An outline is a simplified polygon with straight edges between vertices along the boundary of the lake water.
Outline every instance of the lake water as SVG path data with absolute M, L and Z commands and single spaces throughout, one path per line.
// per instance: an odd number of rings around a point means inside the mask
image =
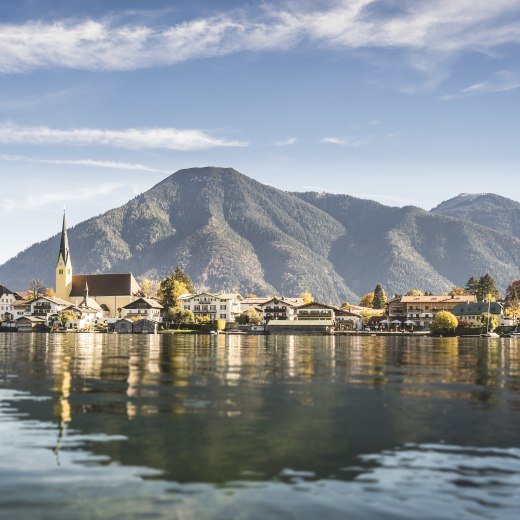
M 0 334 L 0 515 L 4 518 L 176 518 L 180 519 L 371 518 L 520 518 L 520 340 L 353 337 L 149 336 Z

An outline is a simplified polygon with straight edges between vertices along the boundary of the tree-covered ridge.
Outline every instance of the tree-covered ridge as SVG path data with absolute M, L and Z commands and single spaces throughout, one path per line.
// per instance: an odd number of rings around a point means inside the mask
M 181 170 L 126 204 L 75 226 L 69 233 L 74 273 L 129 272 L 140 278 L 163 279 L 180 265 L 191 278 L 197 289 L 213 291 L 239 291 L 243 293 L 293 295 L 310 291 L 317 300 L 334 303 L 359 300 L 359 296 L 372 290 L 379 282 L 388 295 L 401 294 L 416 286 L 434 292 L 448 292 L 454 285 L 463 286 L 471 274 L 490 272 L 502 291 L 518 274 L 520 258 L 520 240 L 473 223 L 434 214 L 415 207 L 396 208 L 344 195 L 308 193 L 289 193 L 264 185 L 228 168 L 207 167 Z M 54 264 L 60 238 L 56 237 L 34 245 L 0 267 L 0 282 L 16 290 L 26 289 L 31 279 L 40 278 L 48 286 L 54 285 Z

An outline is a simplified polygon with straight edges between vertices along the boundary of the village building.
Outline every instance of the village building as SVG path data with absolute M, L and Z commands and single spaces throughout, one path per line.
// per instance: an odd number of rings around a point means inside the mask
M 452 312 L 455 307 L 461 303 L 475 303 L 477 298 L 473 295 L 452 296 L 450 295 L 422 295 L 418 296 L 405 296 L 393 299 L 388 304 L 388 320 L 383 320 L 395 325 L 400 326 L 400 325 L 413 327 L 417 330 L 424 329 L 429 329 L 434 317 L 441 311 L 447 311 Z
M 363 329 L 363 318 L 360 314 L 348 311 L 344 309 L 335 309 L 335 331 L 359 331 Z
M 256 306 L 262 311 L 264 322 L 267 323 L 273 320 L 294 320 L 296 316 L 296 310 L 299 305 L 304 304 L 302 299 L 300 304 L 295 302 L 296 299 L 282 298 L 274 297 Z
M 475 303 L 461 303 L 457 305 L 452 309 L 452 313 L 456 316 L 459 321 L 459 326 L 480 327 L 484 326 L 481 320 L 481 315 L 489 313 L 490 314 L 498 317 L 501 325 L 503 325 L 504 317 L 504 308 L 499 302 L 492 302 L 489 304 L 486 302 L 477 302 Z
M 56 297 L 70 302 L 77 307 L 83 301 L 85 288 L 88 284 L 90 298 L 94 300 L 102 309 L 105 317 L 117 317 L 121 315 L 124 306 L 135 300 L 140 294 L 140 288 L 132 273 L 118 274 L 84 274 L 74 275 L 73 270 L 66 223 L 66 218 L 64 214 L 58 259 L 56 267 Z
M 307 304 L 301 306 L 296 309 L 296 320 L 335 320 L 336 308 L 332 306 L 313 301 Z
M 288 319 L 272 319 L 266 326 L 267 331 L 274 334 L 296 334 L 300 333 L 307 334 L 332 334 L 334 331 L 334 321 L 331 319 L 306 319 L 302 320 Z
M 240 307 L 241 313 L 247 312 L 250 308 L 259 309 L 260 305 L 270 300 L 270 297 L 245 297 L 240 303 Z
M 30 314 L 31 316 L 43 318 L 47 321 L 51 315 L 56 315 L 71 305 L 71 302 L 62 299 L 55 296 L 53 297 L 41 296 L 29 302 Z
M 0 320 L 5 320 L 10 321 L 15 319 L 14 304 L 18 301 L 22 300 L 22 297 L 18 294 L 10 290 L 6 287 L 0 284 Z
M 177 299 L 182 309 L 191 311 L 194 315 L 196 319 L 205 318 L 212 320 L 222 319 L 229 323 L 235 322 L 237 316 L 241 314 L 241 302 L 243 299 L 241 295 L 237 293 L 221 293 L 215 294 L 205 292 L 197 294 L 182 295 Z
M 47 325 L 47 321 L 45 318 L 34 316 L 24 316 L 17 319 L 15 323 L 18 332 L 48 332 L 49 328 Z
M 114 324 L 114 332 L 120 334 L 131 334 L 133 331 L 133 324 L 132 320 L 124 318 L 117 320 Z
M 158 330 L 158 320 L 143 318 L 133 322 L 133 326 L 132 330 L 134 334 L 156 334 Z
M 124 316 L 130 318 L 144 318 L 158 322 L 161 321 L 161 314 L 163 307 L 160 303 L 153 299 L 141 297 L 124 306 L 123 311 Z

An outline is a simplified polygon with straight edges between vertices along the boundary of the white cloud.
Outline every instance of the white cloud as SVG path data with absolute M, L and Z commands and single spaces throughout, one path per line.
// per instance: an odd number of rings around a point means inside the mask
M 83 145 L 98 145 L 132 149 L 158 148 L 181 151 L 199 150 L 217 147 L 236 147 L 247 146 L 247 142 L 224 140 L 210 135 L 203 131 L 195 129 L 181 130 L 173 128 L 133 128 L 122 130 L 83 128 L 64 130 L 51 128 L 42 126 L 38 127 L 23 126 L 10 123 L 0 124 L 0 144 L 60 144 Z
M 488 52 L 504 43 L 520 43 L 520 24 L 514 16 L 518 11 L 518 0 L 430 0 L 423 2 L 403 0 L 397 5 L 390 0 L 323 0 L 315 7 L 317 2 L 290 2 L 263 4 L 261 9 L 253 11 L 233 11 L 217 16 L 186 21 L 169 27 L 157 27 L 140 24 L 122 24 L 116 19 L 42 22 L 38 21 L 0 25 L 0 72 L 12 73 L 45 68 L 64 68 L 88 70 L 129 70 L 170 65 L 197 58 L 220 56 L 246 51 L 286 50 L 303 43 L 338 49 L 381 48 L 407 50 L 411 62 L 417 69 L 430 70 L 432 60 L 442 62 L 447 55 L 467 50 Z
M 325 137 L 320 140 L 321 143 L 332 144 L 353 148 L 357 148 L 362 147 L 368 145 L 371 141 L 371 139 L 367 137 L 359 138 L 344 138 L 329 136 L 331 137 Z
M 476 83 L 465 88 L 458 93 L 445 95 L 439 98 L 444 101 L 449 101 L 457 99 L 461 99 L 467 97 L 480 94 L 508 92 L 520 88 L 520 77 L 507 71 L 501 71 L 494 75 L 494 77 L 489 80 Z
M 115 161 L 110 161 L 87 159 L 72 160 L 64 159 L 43 159 L 12 155 L 0 155 L 0 160 L 4 161 L 19 162 L 23 162 L 39 164 L 64 165 L 112 169 L 125 170 L 141 171 L 157 173 L 163 173 L 167 174 L 172 172 L 154 168 L 138 163 L 130 163 Z
M 61 190 L 56 192 L 52 192 L 33 194 L 28 194 L 15 199 L 6 199 L 0 202 L 0 213 L 5 214 L 20 210 L 21 207 L 25 211 L 33 211 L 46 206 L 53 206 L 65 204 L 71 202 L 76 203 L 79 201 L 83 201 L 95 199 L 109 195 L 122 187 L 123 183 L 106 183 L 98 186 L 81 188 L 77 188 L 73 190 Z
M 297 142 L 297 138 L 295 137 L 290 136 L 285 139 L 275 141 L 272 143 L 276 146 L 281 146 L 281 147 L 285 146 L 289 146 L 294 144 Z

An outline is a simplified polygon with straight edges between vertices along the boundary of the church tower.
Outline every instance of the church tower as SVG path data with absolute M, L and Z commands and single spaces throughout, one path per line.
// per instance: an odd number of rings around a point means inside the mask
M 56 267 L 56 289 L 55 293 L 57 297 L 68 300 L 72 289 L 72 266 L 66 224 L 66 216 L 64 211 L 60 247 L 58 259 Z

